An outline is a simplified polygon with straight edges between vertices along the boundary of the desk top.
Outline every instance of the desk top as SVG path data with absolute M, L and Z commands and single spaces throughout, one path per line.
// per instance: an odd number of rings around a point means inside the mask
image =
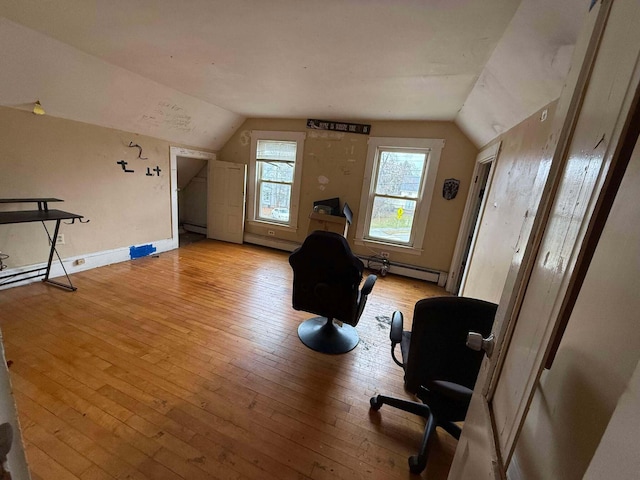
M 48 202 L 62 202 L 63 200 L 55 198 L 0 198 L 0 203 L 27 203 Z
M 31 222 L 55 220 L 75 219 L 76 218 L 80 219 L 84 217 L 78 214 L 57 210 L 30 210 L 28 211 L 18 211 L 0 212 L 0 224 L 24 223 Z

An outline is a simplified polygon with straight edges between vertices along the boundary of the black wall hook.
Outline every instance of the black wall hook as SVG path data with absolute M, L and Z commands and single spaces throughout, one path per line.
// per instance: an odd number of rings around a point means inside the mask
M 133 148 L 137 148 L 139 149 L 139 153 L 137 158 L 145 160 L 149 158 L 146 157 L 142 157 L 142 148 L 140 145 L 136 144 L 134 144 L 131 140 L 128 146 L 128 147 Z
M 71 221 L 72 222 L 62 222 L 69 225 L 75 224 L 76 219 L 80 222 L 78 223 L 89 223 L 90 221 L 90 219 L 83 220 L 82 218 L 72 218 Z

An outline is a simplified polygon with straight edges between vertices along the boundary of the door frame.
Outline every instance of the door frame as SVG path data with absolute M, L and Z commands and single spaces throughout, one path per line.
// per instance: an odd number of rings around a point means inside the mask
M 170 146 L 170 190 L 171 212 L 172 234 L 172 240 L 171 249 L 175 249 L 179 247 L 179 236 L 178 229 L 179 225 L 178 206 L 177 164 L 177 158 L 180 157 L 194 158 L 208 161 L 216 158 L 215 153 L 173 146 Z M 208 186 L 209 180 L 207 177 L 207 199 L 208 197 Z
M 478 154 L 472 176 L 473 182 L 469 189 L 449 272 L 445 288 L 450 293 L 457 294 L 463 291 L 466 274 L 469 268 L 469 264 L 467 260 L 465 270 L 461 272 L 467 242 L 470 235 L 472 235 L 471 245 L 466 259 L 468 260 L 472 258 L 478 232 L 486 206 L 486 199 L 488 198 L 496 166 L 496 162 L 500 151 L 501 140 L 481 150 Z M 486 163 L 491 163 L 485 187 L 485 191 L 482 200 L 479 196 L 482 185 L 478 182 L 482 169 L 486 168 Z M 457 279 L 462 275 L 460 287 L 456 290 Z M 474 212 L 479 208 L 477 219 L 473 220 Z
M 556 145 L 543 155 L 533 191 L 542 191 L 536 215 L 526 219 L 521 232 L 529 231 L 526 243 L 518 248 L 525 251 L 519 260 L 514 256 L 501 298 L 496 320 L 498 327 L 494 332 L 499 346 L 495 361 L 487 362 L 490 366 L 482 392 L 487 401 L 493 427 L 497 428 L 494 418 L 492 403 L 505 362 L 533 271 L 541 253 L 540 249 L 545 236 L 568 158 L 572 155 L 573 140 L 577 135 L 582 113 L 584 100 L 593 80 L 592 75 L 606 29 L 613 0 L 602 0 L 591 18 L 589 41 L 584 45 L 583 60 L 573 79 L 575 86 L 565 98 L 561 97 L 554 119 L 553 132 L 558 132 Z M 534 387 L 541 375 L 547 353 L 559 320 L 559 311 L 554 307 L 536 362 L 539 367 L 534 369 L 527 380 L 528 386 L 524 401 L 519 405 L 511 431 L 503 446 L 498 442 L 498 432 L 494 430 L 495 440 L 502 454 L 498 457 L 505 471 L 510 462 L 534 394 Z M 559 286 L 556 299 L 564 299 L 568 292 L 568 284 L 577 265 L 577 256 L 587 241 L 587 228 L 593 213 L 593 203 L 586 211 L 575 240 L 574 254 L 569 258 Z M 607 138 L 608 150 L 602 162 L 600 177 L 594 186 L 591 203 L 603 193 L 603 182 L 608 174 L 612 157 L 609 149 L 615 149 L 616 142 L 620 140 L 621 124 L 613 126 L 613 137 Z M 617 120 L 623 123 L 628 120 L 627 114 L 631 101 L 627 99 L 623 105 L 622 117 Z M 546 176 L 539 174 L 548 168 Z M 573 80 L 569 79 L 565 86 Z
M 525 218 L 521 231 L 522 245 L 516 250 L 501 298 L 494 326 L 495 344 L 494 355 L 483 362 L 460 441 L 451 469 L 449 479 L 463 478 L 469 466 L 485 470 L 486 475 L 477 478 L 504 478 L 525 420 L 534 392 L 533 388 L 539 379 L 551 349 L 557 341 L 557 329 L 561 322 L 559 308 L 571 291 L 570 283 L 574 273 L 587 266 L 578 263 L 585 260 L 584 251 L 591 242 L 591 236 L 597 233 L 592 228 L 595 204 L 599 204 L 608 187 L 612 162 L 619 154 L 619 146 L 631 116 L 640 77 L 640 67 L 636 61 L 628 86 L 618 81 L 617 88 L 633 89 L 633 93 L 625 92 L 619 110 L 603 146 L 604 137 L 591 149 L 606 148 L 601 168 L 576 236 L 574 246 L 556 290 L 553 308 L 543 328 L 541 344 L 530 375 L 526 377 L 527 385 L 503 443 L 499 443 L 499 434 L 493 410 L 493 398 L 501 375 L 535 264 L 538 259 L 568 157 L 572 155 L 573 141 L 587 130 L 584 124 L 578 125 L 587 91 L 593 84 L 592 74 L 606 30 L 609 43 L 615 46 L 625 39 L 623 34 L 630 30 L 611 25 L 606 29 L 613 0 L 603 0 L 600 4 L 593 3 L 594 12 L 586 19 L 584 33 L 589 36 L 578 42 L 574 58 L 574 67 L 565 81 L 565 87 L 557 108 L 552 131 L 554 143 L 545 150 L 538 169 L 538 176 L 532 192 L 532 198 L 540 198 L 536 214 Z M 619 4 L 622 12 L 633 7 L 630 0 Z M 600 98 L 611 98 L 611 89 L 606 94 Z M 600 68 L 599 76 L 606 76 Z M 581 64 L 576 64 L 576 59 L 582 59 Z

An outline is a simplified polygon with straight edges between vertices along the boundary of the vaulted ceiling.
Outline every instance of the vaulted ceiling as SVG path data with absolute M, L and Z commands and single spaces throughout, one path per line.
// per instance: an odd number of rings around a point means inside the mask
M 246 117 L 289 118 L 316 118 L 347 121 L 399 120 L 453 120 L 480 147 L 557 97 L 570 64 L 571 53 L 590 0 L 322 0 L 234 0 L 4 0 L 0 5 L 0 61 L 0 105 L 24 109 L 38 98 L 50 115 L 151 135 L 190 146 L 219 149 Z

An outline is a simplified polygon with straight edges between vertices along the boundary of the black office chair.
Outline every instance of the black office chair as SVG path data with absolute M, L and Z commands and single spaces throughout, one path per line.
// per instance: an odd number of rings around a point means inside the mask
M 292 302 L 294 309 L 310 312 L 321 316 L 304 321 L 298 328 L 298 334 L 302 342 L 309 348 L 324 353 L 345 353 L 355 348 L 360 339 L 355 329 L 377 277 L 373 275 L 368 276 L 360 291 L 359 286 L 363 275 L 364 265 L 352 252 L 345 238 L 337 233 L 322 231 L 314 231 L 305 240 L 302 246 L 290 255 L 289 261 L 294 273 Z M 336 326 L 334 319 L 342 323 Z
M 393 313 L 390 337 L 392 344 L 391 348 L 393 360 L 405 370 L 405 389 L 416 396 L 421 402 L 410 401 L 379 395 L 370 398 L 371 409 L 377 411 L 385 404 L 426 418 L 427 422 L 420 449 L 417 455 L 409 457 L 409 466 L 412 473 L 420 473 L 427 465 L 428 441 L 438 425 L 458 440 L 462 429 L 454 423 L 464 420 L 483 358 L 483 352 L 473 351 L 465 345 L 469 331 L 480 333 L 484 338 L 490 335 L 496 311 L 498 305 L 480 300 L 461 297 L 431 297 L 416 302 L 411 333 L 403 330 L 403 314 L 397 311 Z M 398 342 L 401 346 L 402 362 L 396 358 L 395 348 Z

